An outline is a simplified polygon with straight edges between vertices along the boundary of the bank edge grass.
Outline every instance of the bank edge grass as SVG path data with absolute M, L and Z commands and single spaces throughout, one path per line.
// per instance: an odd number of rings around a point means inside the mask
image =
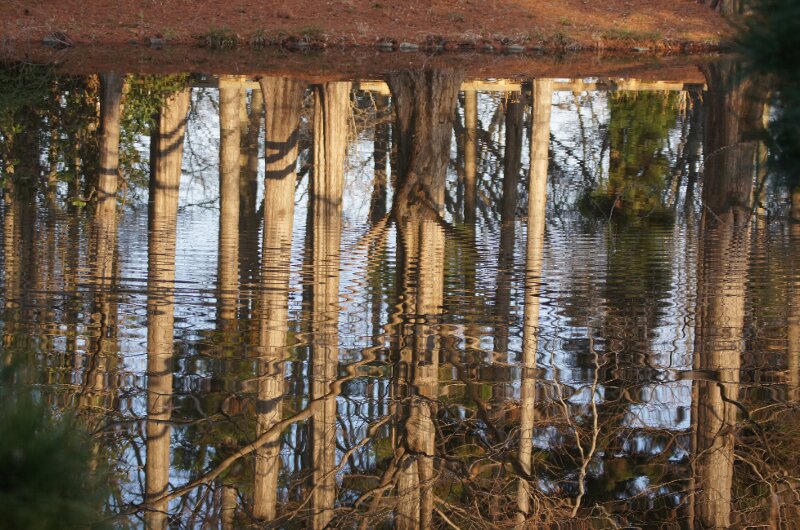
M 201 36 L 201 40 L 207 48 L 217 50 L 231 49 L 237 47 L 239 43 L 238 36 L 231 30 L 227 28 L 213 28 Z

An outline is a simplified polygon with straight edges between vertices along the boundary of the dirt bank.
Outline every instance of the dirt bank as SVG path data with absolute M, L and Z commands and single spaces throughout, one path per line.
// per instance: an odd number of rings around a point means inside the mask
M 6 0 L 0 4 L 0 34 L 3 46 L 18 48 L 28 43 L 38 43 L 54 33 L 72 44 L 197 44 L 215 47 L 300 43 L 319 47 L 382 46 L 458 49 L 478 49 L 488 52 L 516 47 L 547 50 L 629 50 L 633 48 L 662 52 L 708 51 L 718 46 L 730 31 L 726 22 L 716 13 L 692 0 L 487 0 L 296 0 L 290 4 L 268 3 L 258 0 L 48 0 Z

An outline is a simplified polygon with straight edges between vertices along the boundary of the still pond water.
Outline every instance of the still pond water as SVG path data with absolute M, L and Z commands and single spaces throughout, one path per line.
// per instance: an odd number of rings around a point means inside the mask
M 766 170 L 767 149 L 753 138 L 769 111 L 763 91 L 747 81 L 731 87 L 725 64 L 706 67 L 706 83 L 647 83 L 616 79 L 468 80 L 449 72 L 400 73 L 379 81 L 306 83 L 297 79 L 200 76 L 74 76 L 53 78 L 39 96 L 11 110 L 17 127 L 3 129 L 2 359 L 17 366 L 16 384 L 32 386 L 52 409 L 78 416 L 91 433 L 95 465 L 112 470 L 105 509 L 116 527 L 191 528 L 280 527 L 516 528 L 561 523 L 570 528 L 794 526 L 798 525 L 800 356 L 800 225 L 792 223 L 790 196 L 781 178 Z

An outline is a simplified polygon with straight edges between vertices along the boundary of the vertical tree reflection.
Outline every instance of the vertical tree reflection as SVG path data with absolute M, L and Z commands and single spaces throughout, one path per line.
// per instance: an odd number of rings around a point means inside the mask
M 530 514 L 532 493 L 528 478 L 532 471 L 532 443 L 536 401 L 536 357 L 538 341 L 538 324 L 540 304 L 539 285 L 541 276 L 545 226 L 546 198 L 552 93 L 552 84 L 550 80 L 536 79 L 532 85 L 531 143 L 528 207 L 525 282 L 525 302 L 523 315 L 522 374 L 520 392 L 520 422 L 519 463 L 525 475 L 520 479 L 517 495 L 518 514 L 516 522 L 523 524 Z
M 503 184 L 500 208 L 500 246 L 498 258 L 497 285 L 495 307 L 497 323 L 494 340 L 495 360 L 500 362 L 493 365 L 492 403 L 494 423 L 499 427 L 505 423 L 505 408 L 511 395 L 511 376 L 508 362 L 509 336 L 516 233 L 516 217 L 523 134 L 524 102 L 521 94 L 508 93 L 506 102 L 505 137 L 505 152 L 503 160 Z
M 186 89 L 168 97 L 160 110 L 151 138 L 148 253 L 147 344 L 147 415 L 146 436 L 145 501 L 149 504 L 145 522 L 148 528 L 166 528 L 168 507 L 165 501 L 152 501 L 167 493 L 170 467 L 171 406 L 173 386 L 172 364 L 173 348 L 175 251 L 178 199 L 186 121 L 191 91 Z
M 708 92 L 705 155 L 705 171 L 702 196 L 703 204 L 698 262 L 697 313 L 694 368 L 702 377 L 695 383 L 693 399 L 693 435 L 694 525 L 698 528 L 728 528 L 731 524 L 731 493 L 734 475 L 734 450 L 741 363 L 754 173 L 757 146 L 753 136 L 761 125 L 764 102 L 762 89 L 748 80 L 735 86 L 735 69 L 731 62 L 722 62 L 707 66 Z
M 310 396 L 315 402 L 315 409 L 310 421 L 309 435 L 312 461 L 311 507 L 312 511 L 311 528 L 325 528 L 331 520 L 336 498 L 336 465 L 337 397 L 330 387 L 337 377 L 338 357 L 338 336 L 339 252 L 342 224 L 342 199 L 347 141 L 347 120 L 350 98 L 350 82 L 330 82 L 314 88 L 314 166 L 311 178 L 309 213 L 311 284 L 309 291 L 311 299 L 311 381 Z
M 239 85 L 234 81 L 223 78 L 220 82 L 219 97 L 220 146 L 219 157 L 219 206 L 218 285 L 219 294 L 218 303 L 218 317 L 223 331 L 232 331 L 236 324 L 239 271 L 239 222 L 240 200 L 240 133 L 239 110 L 241 97 Z
M 298 134 L 300 116 L 305 84 L 299 80 L 274 77 L 265 77 L 260 80 L 266 110 L 265 135 L 265 180 L 263 246 L 260 286 L 257 306 L 258 316 L 258 344 L 257 435 L 266 433 L 281 420 L 281 402 L 284 391 L 284 370 L 283 366 L 288 338 L 288 294 L 294 209 Z M 281 432 L 270 434 L 268 441 L 256 450 L 254 501 L 253 513 L 258 519 L 273 520 L 276 514 Z
M 445 234 L 440 222 L 444 201 L 444 185 L 449 156 L 453 117 L 460 81 L 454 73 L 442 71 L 400 72 L 390 77 L 389 84 L 393 98 L 396 120 L 398 159 L 397 191 L 394 198 L 393 213 L 400 239 L 398 262 L 401 297 L 399 304 L 403 317 L 399 332 L 400 339 L 396 362 L 395 397 L 398 401 L 399 441 L 395 454 L 400 466 L 397 488 L 396 524 L 398 528 L 428 528 L 432 523 L 435 440 L 435 422 L 440 348 L 439 319 L 442 312 Z
M 241 169 L 239 191 L 240 198 L 239 203 L 240 272 L 243 291 L 240 298 L 242 318 L 250 318 L 252 309 L 252 289 L 257 286 L 260 263 L 259 258 L 259 237 L 260 221 L 257 202 L 258 188 L 260 138 L 264 111 L 264 98 L 260 88 L 251 91 L 247 120 L 240 119 L 240 133 L 242 142 Z M 241 102 L 245 104 L 244 93 Z
M 465 92 L 464 110 L 465 118 L 464 145 L 464 221 L 469 225 L 474 226 L 477 218 L 477 123 L 478 119 L 477 96 L 477 91 L 471 90 Z
M 91 393 L 100 394 L 108 382 L 108 364 L 115 345 L 109 343 L 116 334 L 117 324 L 116 319 L 117 308 L 114 302 L 114 295 L 109 292 L 115 280 L 117 263 L 117 199 L 121 103 L 124 80 L 124 76 L 113 72 L 100 75 L 100 146 L 97 185 L 97 203 L 95 207 L 90 253 L 94 258 L 93 274 L 96 290 L 96 298 L 93 309 L 99 324 L 98 336 L 91 346 L 92 350 L 87 371 L 86 384 Z

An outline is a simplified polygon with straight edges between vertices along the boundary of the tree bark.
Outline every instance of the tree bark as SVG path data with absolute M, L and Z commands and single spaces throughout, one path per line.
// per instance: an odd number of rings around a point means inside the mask
M 325 528 L 331 522 L 336 499 L 336 464 L 337 396 L 331 392 L 331 384 L 336 380 L 338 363 L 339 263 L 342 222 L 342 200 L 344 181 L 348 118 L 351 84 L 347 82 L 332 82 L 315 87 L 314 134 L 314 166 L 311 178 L 310 200 L 311 262 L 311 398 L 322 402 L 310 420 L 310 435 L 312 462 L 311 527 L 315 529 Z
M 174 327 L 174 283 L 177 211 L 185 127 L 191 91 L 186 89 L 167 98 L 158 116 L 158 124 L 151 137 L 151 171 L 149 204 L 147 338 L 148 357 L 147 364 L 147 385 L 146 466 L 145 470 L 146 502 L 167 493 L 169 480 L 171 427 L 168 423 L 171 417 L 173 335 Z M 146 527 L 154 529 L 167 528 L 168 505 L 165 501 L 149 505 L 145 518 Z
M 729 60 L 706 66 L 705 72 L 708 80 L 705 167 L 702 197 L 704 208 L 701 220 L 700 248 L 698 252 L 698 276 L 694 368 L 698 373 L 714 374 L 696 381 L 693 391 L 693 408 L 694 436 L 693 441 L 694 523 L 697 528 L 728 528 L 731 523 L 731 496 L 737 411 L 733 402 L 738 401 L 745 307 L 757 144 L 754 135 L 762 125 L 764 94 L 762 89 L 746 80 L 737 84 L 734 66 Z
M 266 113 L 265 134 L 265 181 L 263 247 L 259 301 L 257 306 L 259 327 L 258 338 L 259 372 L 257 404 L 257 437 L 267 431 L 281 419 L 281 402 L 284 392 L 284 375 L 283 362 L 286 357 L 288 326 L 288 295 L 296 174 L 298 132 L 305 85 L 302 81 L 287 78 L 265 77 L 260 80 Z M 253 514 L 258 519 L 273 520 L 277 513 L 277 486 L 280 467 L 280 433 L 276 433 L 266 444 L 256 450 L 254 501 Z
M 464 219 L 468 225 L 474 226 L 477 218 L 477 91 L 471 90 L 464 93 L 465 103 L 464 109 L 465 117 L 464 156 L 464 185 L 465 191 L 464 202 L 465 206 Z
M 520 429 L 519 462 L 522 469 L 529 476 L 532 471 L 532 444 L 536 399 L 536 381 L 535 376 L 538 341 L 538 324 L 540 304 L 540 290 L 545 227 L 546 199 L 552 94 L 552 80 L 538 79 L 532 82 L 532 93 L 530 171 L 528 191 L 527 236 L 526 252 L 525 301 L 523 317 L 522 372 L 520 395 Z M 517 496 L 517 527 L 523 526 L 530 515 L 531 484 L 524 478 L 519 481 Z
M 239 272 L 239 248 L 240 168 L 239 164 L 241 135 L 239 118 L 240 92 L 239 84 L 224 78 L 220 79 L 219 97 L 220 150 L 219 175 L 219 203 L 220 207 L 219 220 L 218 253 L 218 319 L 224 331 L 231 331 L 236 325 Z
M 401 266 L 402 299 L 400 305 L 405 316 L 401 332 L 401 347 L 396 385 L 397 397 L 405 396 L 402 431 L 405 438 L 404 446 L 412 453 L 401 467 L 397 486 L 400 498 L 396 510 L 396 527 L 401 528 L 428 528 L 432 525 L 435 440 L 436 400 L 438 396 L 439 339 L 439 322 L 443 301 L 445 235 L 440 221 L 444 203 L 444 185 L 449 156 L 453 119 L 460 81 L 452 72 L 434 71 L 400 72 L 390 77 L 389 84 L 393 98 L 396 120 L 398 159 L 397 191 L 394 198 L 393 212 L 401 242 L 398 260 Z

